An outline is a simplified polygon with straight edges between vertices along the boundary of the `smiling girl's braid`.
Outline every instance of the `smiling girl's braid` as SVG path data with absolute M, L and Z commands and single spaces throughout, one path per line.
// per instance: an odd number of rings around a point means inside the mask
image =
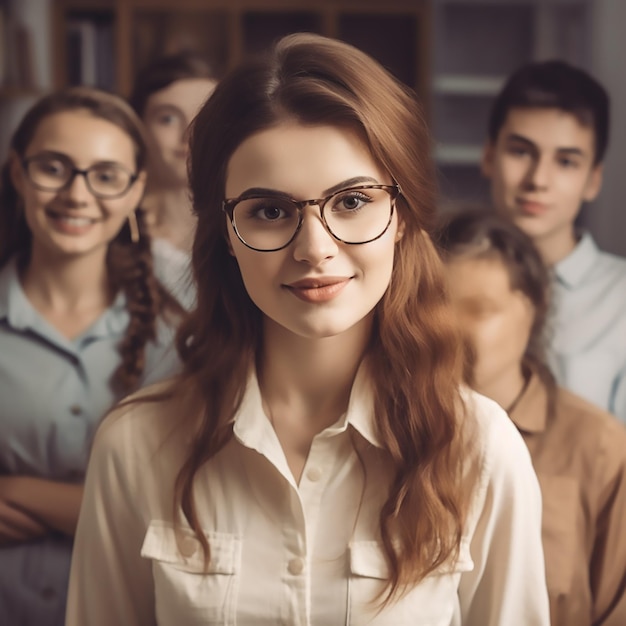
M 109 248 L 107 259 L 108 272 L 113 294 L 122 291 L 126 297 L 126 305 L 130 318 L 126 333 L 118 348 L 121 358 L 121 363 L 112 375 L 111 384 L 116 392 L 127 393 L 137 388 L 144 370 L 146 343 L 157 338 L 157 323 L 164 310 L 174 314 L 182 314 L 183 309 L 158 281 L 154 275 L 151 241 L 146 224 L 144 211 L 138 209 L 136 215 L 139 237 L 138 241 L 133 243 L 128 222 Z

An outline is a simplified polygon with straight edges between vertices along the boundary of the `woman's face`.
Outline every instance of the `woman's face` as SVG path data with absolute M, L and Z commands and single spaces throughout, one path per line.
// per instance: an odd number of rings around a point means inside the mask
M 109 243 L 115 238 L 130 214 L 138 205 L 143 194 L 145 173 L 121 196 L 111 199 L 99 199 L 91 191 L 84 176 L 77 175 L 64 187 L 55 191 L 36 188 L 17 155 L 12 155 L 11 176 L 16 189 L 22 200 L 27 224 L 32 234 L 33 251 L 50 258 L 70 255 L 105 254 Z M 110 122 L 92 115 L 86 109 L 51 114 L 40 121 L 33 137 L 24 154 L 24 159 L 37 157 L 37 176 L 43 176 L 45 180 L 57 180 L 72 167 L 82 170 L 97 167 L 97 184 L 111 184 L 120 167 L 134 175 L 136 171 L 134 142 L 122 129 Z
M 359 324 L 370 324 L 373 310 L 389 285 L 393 264 L 395 245 L 401 235 L 395 210 L 389 227 L 380 238 L 365 244 L 350 245 L 339 242 L 324 228 L 318 204 L 305 206 L 302 226 L 295 239 L 286 248 L 271 252 L 258 252 L 247 247 L 238 239 L 227 217 L 229 242 L 249 295 L 264 315 L 267 324 L 275 324 L 301 337 L 318 338 L 338 335 Z M 337 190 L 360 184 L 393 184 L 391 176 L 379 167 L 356 133 L 330 126 L 307 126 L 291 121 L 252 135 L 237 148 L 228 164 L 225 193 L 227 198 L 235 198 L 251 190 L 285 194 L 296 200 L 322 198 Z
M 170 183 L 182 185 L 187 185 L 187 173 L 186 164 L 188 153 L 187 129 L 197 112 L 216 86 L 216 81 L 204 78 L 178 80 L 150 96 L 147 101 L 144 116 L 145 125 L 154 144 L 151 154 L 151 161 L 155 175 Z
M 476 389 L 483 392 L 496 388 L 500 382 L 521 372 L 523 358 L 530 335 L 535 313 L 534 307 L 528 297 L 520 291 L 511 289 L 508 271 L 501 260 L 494 258 L 466 258 L 460 257 L 446 263 L 450 296 L 463 329 L 475 352 L 476 359 L 474 373 Z

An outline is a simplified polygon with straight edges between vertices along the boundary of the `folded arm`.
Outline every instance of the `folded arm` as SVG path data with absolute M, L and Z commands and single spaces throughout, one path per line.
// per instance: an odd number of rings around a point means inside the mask
M 83 484 L 68 483 L 27 476 L 1 476 L 0 481 L 0 523 L 6 525 L 7 529 L 14 528 L 15 537 L 24 536 L 27 541 L 52 530 L 71 536 L 75 533 L 83 492 Z M 0 525 L 0 541 L 11 536 L 11 532 L 4 534 Z

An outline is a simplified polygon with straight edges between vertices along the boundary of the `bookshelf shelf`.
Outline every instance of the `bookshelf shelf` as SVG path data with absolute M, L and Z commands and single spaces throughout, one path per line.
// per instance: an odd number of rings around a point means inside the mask
M 35 98 L 43 95 L 44 91 L 40 89 L 17 86 L 5 85 L 0 85 L 0 100 L 4 100 L 26 98 Z
M 481 181 L 480 162 L 482 147 L 486 138 L 488 117 L 492 102 L 510 74 L 520 66 L 530 61 L 560 58 L 578 65 L 584 65 L 590 18 L 590 0 L 432 0 L 433 52 L 431 102 L 433 135 L 435 139 L 435 156 L 440 172 L 440 200 L 443 207 L 467 203 L 485 203 L 489 201 L 488 186 Z
M 462 165 L 477 166 L 480 164 L 483 147 L 481 144 L 440 144 L 435 145 L 435 158 L 440 165 L 453 165 L 457 166 Z
M 487 75 L 442 74 L 435 77 L 433 83 L 433 91 L 435 94 L 448 95 L 463 95 L 492 96 L 497 94 L 506 80 L 506 75 L 497 75 L 493 76 Z

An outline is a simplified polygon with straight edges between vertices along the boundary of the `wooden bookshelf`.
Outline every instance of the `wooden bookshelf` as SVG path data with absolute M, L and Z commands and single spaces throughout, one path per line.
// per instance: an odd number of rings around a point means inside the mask
M 112 41 L 108 57 L 114 78 L 112 88 L 125 95 L 129 93 L 137 69 L 156 56 L 186 47 L 194 48 L 203 53 L 218 71 L 226 71 L 248 56 L 263 50 L 279 37 L 292 32 L 305 31 L 315 32 L 347 41 L 371 54 L 403 81 L 415 89 L 428 102 L 430 55 L 430 0 L 55 0 L 53 18 L 55 61 L 55 85 L 60 86 L 71 83 L 69 69 L 73 60 L 68 49 L 68 26 L 81 20 L 112 29 Z

